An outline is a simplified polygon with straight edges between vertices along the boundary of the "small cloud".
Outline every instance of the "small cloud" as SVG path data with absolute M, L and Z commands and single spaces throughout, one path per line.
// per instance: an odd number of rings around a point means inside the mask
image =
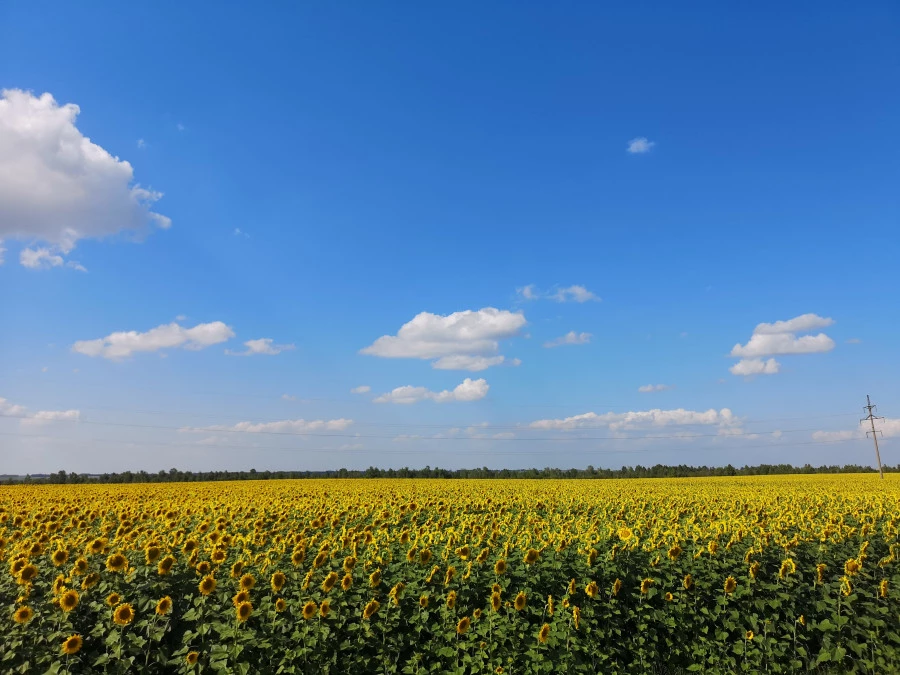
M 48 367 L 47 366 L 43 366 L 45 367 L 42 367 L 41 372 L 46 373 L 48 371 Z
M 758 358 L 752 359 L 742 359 L 728 369 L 732 374 L 746 377 L 749 376 L 762 374 L 767 375 L 777 374 L 780 369 L 780 363 L 773 358 L 765 360 Z
M 182 132 L 186 130 L 186 127 L 181 123 L 177 123 L 176 127 L 179 132 Z
M 286 394 L 282 394 L 281 398 L 282 400 L 291 401 L 296 401 L 296 396 L 294 396 L 284 393 Z
M 367 385 L 362 385 L 353 388 L 349 391 L 354 394 L 365 394 L 371 391 L 371 387 Z
M 0 240 L 0 265 L 3 265 L 5 261 L 4 256 L 6 249 L 2 244 L 3 244 L 2 240 Z
M 517 367 L 521 365 L 522 363 L 521 359 L 517 358 L 512 359 L 508 361 L 509 366 Z
M 862 340 L 858 338 L 850 338 L 846 340 L 847 345 L 848 344 L 859 344 L 863 341 Z
M 186 315 L 180 314 L 176 316 L 176 321 L 182 322 L 187 320 L 188 317 Z
M 296 347 L 292 344 L 277 345 L 273 343 L 273 338 L 261 338 L 259 339 L 249 340 L 243 343 L 247 349 L 242 352 L 236 352 L 226 349 L 225 353 L 229 355 L 236 356 L 269 355 L 276 355 L 286 351 L 292 350 Z
M 517 293 L 522 299 L 529 301 L 543 299 L 547 299 L 562 303 L 563 302 L 573 302 L 582 303 L 590 301 L 599 301 L 602 299 L 582 285 L 574 285 L 549 291 L 543 291 L 539 289 L 533 284 L 515 289 Z
M 137 144 L 136 144 L 138 149 L 144 149 L 148 146 L 147 145 L 146 141 L 143 139 L 138 139 Z
M 628 141 L 627 152 L 633 154 L 641 154 L 649 152 L 655 145 L 655 142 L 649 140 L 645 137 L 638 137 Z
M 430 391 L 424 387 L 406 386 L 399 387 L 374 399 L 374 403 L 410 404 L 426 400 L 430 400 L 440 403 L 456 401 L 461 402 L 476 401 L 482 399 L 488 394 L 489 384 L 483 379 L 474 380 L 467 378 L 452 390 L 446 390 L 439 392 Z
M 49 248 L 36 248 L 38 249 L 25 248 L 20 253 L 20 264 L 29 269 L 47 269 L 53 267 L 59 267 L 64 264 L 64 260 L 61 255 L 52 254 Z
M 565 335 L 546 342 L 542 345 L 546 348 L 552 348 L 567 345 L 580 345 L 589 343 L 592 336 L 592 334 L 584 332 L 580 333 L 576 333 L 575 331 L 571 331 Z
M 663 391 L 673 389 L 674 387 L 673 385 L 661 384 L 648 384 L 639 387 L 638 390 L 641 393 L 649 393 Z
M 233 233 L 234 236 L 242 236 L 246 238 L 250 238 L 250 235 L 239 228 L 234 228 Z

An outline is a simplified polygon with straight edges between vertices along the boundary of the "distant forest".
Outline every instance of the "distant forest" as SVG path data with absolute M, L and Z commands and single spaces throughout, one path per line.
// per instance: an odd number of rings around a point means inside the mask
M 60 471 L 56 473 L 20 476 L 0 475 L 0 484 L 92 484 L 149 483 L 329 478 L 429 478 L 452 479 L 601 479 L 628 478 L 670 478 L 796 474 L 872 473 L 878 471 L 872 467 L 856 465 L 814 467 L 808 464 L 801 467 L 784 464 L 735 467 L 729 464 L 723 467 L 670 466 L 658 464 L 651 467 L 625 466 L 619 469 L 599 469 L 589 466 L 584 469 L 533 468 L 520 470 L 479 468 L 454 470 L 426 467 L 422 469 L 382 469 L 371 467 L 365 470 L 293 471 L 215 471 L 195 472 L 172 469 L 155 473 L 126 471 L 120 473 L 82 474 Z M 900 465 L 883 467 L 885 472 L 900 472 Z

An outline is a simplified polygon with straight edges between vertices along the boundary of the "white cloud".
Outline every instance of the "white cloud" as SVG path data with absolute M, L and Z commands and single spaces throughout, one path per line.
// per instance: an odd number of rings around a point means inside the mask
M 728 369 L 733 375 L 748 376 L 761 374 L 770 375 L 778 373 L 780 369 L 780 364 L 773 357 L 765 361 L 760 358 L 742 359 Z
M 649 152 L 655 145 L 655 142 L 649 140 L 645 137 L 637 137 L 628 141 L 627 152 L 633 154 L 641 154 Z
M 579 285 L 573 285 L 567 288 L 558 289 L 551 297 L 558 302 L 562 302 L 573 301 L 578 303 L 582 303 L 594 300 L 600 300 L 600 298 L 583 286 Z
M 137 144 L 136 144 L 138 149 L 144 149 L 148 146 L 147 145 L 146 141 L 143 139 L 138 139 Z
M 62 266 L 65 262 L 62 256 L 53 254 L 48 248 L 41 248 L 35 249 L 25 248 L 20 253 L 20 264 L 25 267 L 31 269 L 44 269 Z
M 662 391 L 667 390 L 674 388 L 672 385 L 660 384 L 648 384 L 639 387 L 638 390 L 641 393 L 649 393 Z
M 3 265 L 5 261 L 4 254 L 6 250 L 7 249 L 3 246 L 3 242 L 4 241 L 0 240 L 0 265 Z
M 589 343 L 592 336 L 591 334 L 586 332 L 578 333 L 571 331 L 563 336 L 562 336 L 546 342 L 542 345 L 546 348 L 552 348 L 565 345 L 580 345 Z
M 99 356 L 113 360 L 123 359 L 137 352 L 152 352 L 169 348 L 181 348 L 197 350 L 226 341 L 234 336 L 233 330 L 223 322 L 217 321 L 198 325 L 192 328 L 185 328 L 176 323 L 164 324 L 143 333 L 135 331 L 115 332 L 103 338 L 79 341 L 72 346 L 72 351 L 93 357 Z
M 385 403 L 410 404 L 426 400 L 430 400 L 440 403 L 455 401 L 464 402 L 480 400 L 488 394 L 489 384 L 483 379 L 474 380 L 467 378 L 452 390 L 446 390 L 439 392 L 433 392 L 424 387 L 406 386 L 399 387 L 374 399 L 374 403 Z
M 835 320 L 809 313 L 787 320 L 758 324 L 754 330 L 749 341 L 745 345 L 735 344 L 729 355 L 742 359 L 730 368 L 731 373 L 737 375 L 774 374 L 779 372 L 780 364 L 772 358 L 764 362 L 760 357 L 780 355 L 823 353 L 830 351 L 835 347 L 834 341 L 826 334 L 796 336 L 798 332 L 806 332 L 832 325 Z
M 41 249 L 34 250 L 23 258 L 33 263 L 43 260 L 37 267 L 60 267 L 51 257 L 68 254 L 81 238 L 102 237 L 125 231 L 143 232 L 152 227 L 169 228 L 170 219 L 151 210 L 152 205 L 163 195 L 133 183 L 133 170 L 131 164 L 115 157 L 83 135 L 74 124 L 80 109 L 74 104 L 59 105 L 49 93 L 38 96 L 19 90 L 3 90 L 0 99 L 0 238 L 40 242 L 51 245 L 47 255 L 40 254 Z
M 602 414 L 592 412 L 561 419 L 546 419 L 533 422 L 528 426 L 537 429 L 569 431 L 584 428 L 606 427 L 613 431 L 673 426 L 698 425 L 707 425 L 728 428 L 739 426 L 740 421 L 727 407 L 718 411 L 712 408 L 706 411 L 694 411 L 682 409 L 666 410 L 657 409 L 619 413 L 610 412 Z
M 301 434 L 307 432 L 330 431 L 344 431 L 353 424 L 353 420 L 341 418 L 329 420 L 308 420 L 301 419 L 254 423 L 248 421 L 240 422 L 234 425 L 216 425 L 204 427 L 186 427 L 181 430 L 190 432 L 213 431 L 257 433 Z
M 501 355 L 493 357 L 476 356 L 468 355 L 454 355 L 442 357 L 433 363 L 432 367 L 436 369 L 447 370 L 464 370 L 474 372 L 482 371 L 492 366 L 500 365 L 505 362 L 505 357 Z
M 749 358 L 774 355 L 822 353 L 832 350 L 836 344 L 830 337 L 823 333 L 798 337 L 790 333 L 781 334 L 754 334 L 746 345 L 736 344 L 732 350 L 730 355 L 734 357 L 745 357 Z
M 250 235 L 239 228 L 234 228 L 233 233 L 234 236 L 242 236 L 246 238 L 250 238 Z
M 752 334 L 757 335 L 808 332 L 817 329 L 828 327 L 834 324 L 834 320 L 830 318 L 821 317 L 813 313 L 809 313 L 784 321 L 777 321 L 773 323 L 759 323 Z
M 582 303 L 590 301 L 599 301 L 602 299 L 582 285 L 574 285 L 564 288 L 556 288 L 550 291 L 542 291 L 536 288 L 534 284 L 529 285 L 515 289 L 517 293 L 523 300 L 528 300 L 549 299 L 558 302 L 573 302 Z
M 527 322 L 522 313 L 488 307 L 476 311 L 470 310 L 458 312 L 445 316 L 424 312 L 417 315 L 399 329 L 396 336 L 386 335 L 379 338 L 371 345 L 362 349 L 359 353 L 387 358 L 438 359 L 433 364 L 434 368 L 447 369 L 454 361 L 442 359 L 461 356 L 495 356 L 499 350 L 499 340 L 514 337 Z M 460 360 L 463 365 L 473 365 L 474 361 Z
M 21 426 L 32 426 L 44 424 L 56 421 L 62 421 L 77 422 L 80 418 L 80 410 L 53 411 L 43 410 L 35 412 L 29 412 L 25 406 L 11 403 L 7 399 L 0 397 L 0 416 L 7 417 L 19 418 Z
M 861 339 L 857 338 L 850 338 L 846 340 L 847 345 L 848 344 L 859 344 L 862 342 Z
M 371 387 L 367 385 L 362 385 L 352 388 L 350 393 L 357 394 L 363 394 L 371 392 Z
M 827 442 L 842 441 L 856 439 L 867 439 L 867 430 L 871 439 L 871 427 L 862 424 L 859 428 L 851 430 L 823 431 L 817 431 L 812 434 L 813 441 Z M 900 418 L 886 418 L 875 422 L 876 430 L 880 432 L 879 438 L 893 438 L 900 437 Z
M 263 338 L 250 340 L 243 343 L 247 350 L 240 352 L 225 349 L 225 354 L 236 356 L 267 355 L 276 355 L 285 351 L 289 351 L 295 348 L 294 344 L 275 345 L 272 338 Z
M 281 399 L 283 400 L 290 401 L 296 401 L 296 396 L 293 396 L 285 393 L 281 395 Z

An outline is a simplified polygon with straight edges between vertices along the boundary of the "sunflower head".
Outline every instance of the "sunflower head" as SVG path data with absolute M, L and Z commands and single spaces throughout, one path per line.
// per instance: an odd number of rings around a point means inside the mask
M 691 590 L 694 584 L 694 580 L 690 574 L 688 574 L 684 577 L 682 585 L 685 590 Z
M 422 594 L 419 599 L 419 604 L 422 609 L 427 608 L 429 603 L 429 596 L 426 594 Z
M 128 563 L 127 559 L 122 553 L 114 553 L 107 558 L 106 565 L 106 569 L 111 572 L 120 572 L 124 571 Z
M 365 606 L 363 613 L 363 618 L 367 620 L 374 616 L 377 612 L 380 607 L 380 604 L 377 600 L 373 599 Z
M 14 613 L 13 618 L 15 623 L 22 624 L 26 624 L 33 618 L 34 614 L 33 610 L 27 606 L 20 606 Z
M 276 571 L 271 578 L 271 587 L 273 591 L 277 593 L 281 591 L 284 586 L 286 582 L 286 575 L 280 571 Z
M 165 596 L 158 601 L 155 611 L 157 615 L 164 616 L 170 613 L 172 609 L 173 604 L 171 599 L 169 596 Z
M 320 603 L 319 609 L 319 614 L 322 618 L 326 618 L 330 611 L 330 602 L 327 598 Z
M 533 548 L 529 548 L 525 554 L 524 558 L 524 562 L 530 565 L 535 563 L 538 559 L 540 555 L 539 551 Z
M 422 549 L 419 553 L 419 559 L 421 564 L 425 564 L 429 563 L 432 557 L 432 552 L 428 549 Z
M 276 612 L 281 612 L 285 611 L 287 605 L 284 599 L 279 597 L 275 602 L 275 608 Z
M 68 552 L 63 549 L 57 549 L 51 556 L 51 561 L 54 566 L 58 567 L 62 565 L 67 561 L 68 557 Z
M 666 602 L 671 602 L 675 599 L 674 598 L 673 594 L 670 592 L 665 593 L 665 598 Z
M 650 588 L 654 584 L 654 580 L 651 578 L 646 578 L 641 581 L 640 590 L 641 594 L 647 594 Z
M 381 571 L 377 569 L 370 574 L 369 580 L 370 586 L 374 588 L 380 585 L 381 581 Z
M 66 591 L 61 595 L 59 604 L 61 609 L 65 612 L 70 612 L 78 606 L 79 602 L 79 594 L 74 590 L 71 589 Z
M 467 616 L 459 620 L 457 624 L 456 630 L 457 634 L 465 634 L 469 629 L 471 625 L 471 619 Z
M 236 615 L 237 621 L 241 623 L 245 622 L 249 619 L 253 612 L 253 607 L 252 603 L 248 601 L 244 601 L 236 607 Z
M 677 543 L 670 548 L 667 553 L 667 557 L 671 560 L 675 560 L 682 554 L 682 549 Z
M 147 564 L 150 565 L 154 564 L 160 557 L 161 553 L 161 549 L 157 546 L 153 545 L 149 545 L 145 550 L 145 559 Z
M 321 587 L 323 592 L 327 593 L 331 591 L 336 584 L 338 580 L 338 576 L 337 572 L 331 571 L 325 578 L 322 583 Z
M 254 588 L 256 583 L 255 577 L 251 574 L 244 574 L 240 579 L 239 583 L 241 590 L 250 590 Z
M 237 607 L 241 604 L 250 600 L 250 592 L 246 590 L 242 590 L 233 596 L 232 601 L 234 606 Z
M 18 573 L 18 583 L 23 584 L 28 583 L 34 580 L 38 574 L 38 570 L 36 566 L 32 564 L 25 564 L 20 569 Z
M 491 594 L 490 601 L 491 607 L 494 612 L 498 612 L 502 604 L 501 596 L 499 592 L 495 592 Z
M 550 633 L 550 625 L 545 623 L 541 628 L 538 635 L 538 641 L 542 644 L 546 643 L 549 637 Z
M 78 558 L 75 562 L 72 569 L 72 575 L 82 575 L 86 573 L 88 569 L 88 561 L 84 558 Z
M 527 602 L 527 597 L 524 592 L 520 591 L 516 596 L 514 600 L 514 607 L 517 611 L 521 611 L 525 609 Z
M 598 585 L 595 581 L 591 581 L 585 588 L 585 593 L 591 598 L 596 598 L 599 594 L 599 589 Z
M 194 665 L 198 662 L 199 658 L 199 653 L 195 651 L 190 651 L 186 656 L 185 660 L 188 665 Z
M 157 569 L 159 575 L 165 575 L 169 573 L 174 565 L 176 561 L 173 556 L 166 556 L 159 561 Z
M 127 603 L 123 603 L 118 605 L 115 609 L 113 615 L 114 623 L 124 626 L 129 624 L 133 621 L 135 614 L 131 604 Z
M 448 608 L 453 609 L 455 606 L 457 598 L 457 594 L 454 590 L 450 590 L 446 597 L 446 604 Z
M 507 567 L 507 562 L 503 559 L 499 559 L 495 562 L 494 569 L 494 573 L 499 576 L 505 574 Z
M 730 576 L 725 579 L 724 585 L 724 591 L 726 594 L 730 594 L 734 592 L 737 586 L 737 583 L 734 577 Z
M 623 582 L 617 578 L 613 583 L 611 591 L 613 596 L 617 596 L 621 589 Z
M 77 634 L 74 634 L 64 640 L 61 646 L 61 652 L 66 655 L 73 655 L 79 652 L 82 647 L 83 643 L 81 636 Z
M 316 614 L 317 610 L 317 606 L 315 602 L 310 600 L 303 605 L 302 614 L 303 618 L 307 620 L 312 619 Z
M 114 607 L 121 603 L 121 596 L 117 593 L 113 592 L 108 595 L 106 600 L 106 604 L 111 607 Z
M 217 584 L 215 578 L 210 575 L 206 575 L 200 582 L 198 587 L 199 591 L 202 595 L 207 596 L 211 594 L 215 589 Z

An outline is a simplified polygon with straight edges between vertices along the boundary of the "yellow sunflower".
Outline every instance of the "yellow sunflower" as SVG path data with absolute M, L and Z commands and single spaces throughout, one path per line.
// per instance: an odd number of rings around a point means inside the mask
M 124 626 L 130 624 L 134 619 L 135 613 L 130 603 L 124 603 L 117 606 L 114 611 L 113 616 L 114 621 L 116 624 Z
M 155 611 L 157 615 L 164 616 L 170 613 L 172 609 L 173 604 L 171 599 L 169 596 L 165 596 L 158 601 Z
M 79 652 L 83 644 L 83 640 L 80 635 L 74 634 L 64 640 L 61 646 L 61 652 L 66 655 L 73 655 Z

